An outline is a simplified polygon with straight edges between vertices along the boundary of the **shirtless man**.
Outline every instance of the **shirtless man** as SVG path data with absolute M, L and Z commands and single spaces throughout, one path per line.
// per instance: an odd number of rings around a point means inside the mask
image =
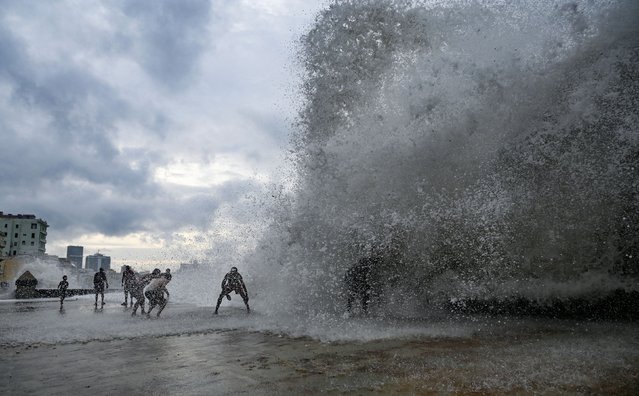
M 149 301 L 149 309 L 147 312 L 147 317 L 150 317 L 152 311 L 156 305 L 160 307 L 157 313 L 158 318 L 168 302 L 164 295 L 166 293 L 168 298 L 169 294 L 166 287 L 170 280 L 170 273 L 163 273 L 158 276 L 152 279 L 146 289 L 145 294 Z

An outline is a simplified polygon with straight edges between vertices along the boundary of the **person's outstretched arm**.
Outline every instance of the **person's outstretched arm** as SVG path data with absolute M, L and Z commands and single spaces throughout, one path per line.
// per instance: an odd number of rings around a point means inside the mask
M 225 289 L 226 285 L 228 281 L 228 274 L 226 274 L 221 284 L 221 288 L 224 289 Z

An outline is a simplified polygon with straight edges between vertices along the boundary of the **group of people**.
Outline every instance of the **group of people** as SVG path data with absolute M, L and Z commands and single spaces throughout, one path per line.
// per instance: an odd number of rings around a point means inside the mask
M 94 274 L 94 279 L 93 279 L 95 295 L 95 303 L 94 305 L 97 309 L 98 303 L 98 295 L 101 295 L 101 305 L 104 306 L 104 292 L 105 288 L 108 289 L 108 280 L 103 268 L 100 268 L 99 271 Z M 64 301 L 67 296 L 67 291 L 69 284 L 67 280 L 69 278 L 64 274 L 62 281 L 58 284 L 58 288 L 60 297 L 60 308 L 62 311 Z
M 167 304 L 170 293 L 165 286 L 171 281 L 172 277 L 169 267 L 163 274 L 157 267 L 149 274 L 139 277 L 127 264 L 122 274 L 122 285 L 124 289 L 124 302 L 120 305 L 133 307 L 131 315 L 135 316 L 138 308 L 141 308 L 141 313 L 150 316 L 155 306 L 159 307 L 157 313 L 158 318 Z M 344 279 L 347 292 L 347 311 L 351 312 L 354 301 L 359 300 L 363 312 L 367 313 L 369 303 L 371 296 L 371 288 L 370 273 L 376 262 L 376 257 L 364 257 L 355 265 L 348 270 Z M 222 290 L 217 301 L 214 314 L 217 314 L 224 297 L 231 301 L 231 293 L 239 294 L 243 301 L 248 312 L 250 312 L 248 291 L 241 275 L 236 267 L 232 267 L 223 279 L 221 286 Z M 94 277 L 95 307 L 98 308 L 98 296 L 101 296 L 101 305 L 104 306 L 104 290 L 109 288 L 107 277 L 104 271 L 101 267 Z M 68 283 L 66 274 L 58 286 L 60 293 L 60 309 L 62 310 L 67 293 Z M 145 312 L 145 300 L 149 301 L 148 311 Z
M 157 316 L 159 316 L 167 304 L 170 294 L 166 287 L 173 277 L 169 268 L 163 273 L 157 268 L 150 273 L 139 277 L 128 264 L 123 270 L 121 284 L 124 289 L 124 301 L 121 305 L 125 307 L 129 306 L 133 308 L 131 315 L 135 316 L 138 308 L 141 308 L 141 313 L 150 316 L 153 309 L 158 306 Z M 231 301 L 231 293 L 239 294 L 243 300 L 248 313 L 250 312 L 248 291 L 241 275 L 236 267 L 232 267 L 229 273 L 225 275 L 221 284 L 222 290 L 219 296 L 214 313 L 218 314 L 219 308 L 224 297 Z M 94 275 L 95 306 L 96 310 L 98 306 L 98 296 L 101 296 L 101 306 L 104 306 L 104 290 L 109 288 L 106 272 L 101 268 Z M 60 293 L 60 310 L 67 295 L 68 282 L 66 274 L 58 286 Z M 149 301 L 148 311 L 145 312 L 145 300 Z
M 141 307 L 141 313 L 145 315 L 145 300 L 149 300 L 149 307 L 146 313 L 149 317 L 154 308 L 158 307 L 157 314 L 158 318 L 168 302 L 168 298 L 170 294 L 166 287 L 172 278 L 171 272 L 169 268 L 163 273 L 157 267 L 152 273 L 139 277 L 127 264 L 122 274 L 122 285 L 124 289 L 125 301 L 121 304 L 126 307 L 129 301 L 133 309 L 132 316 L 135 316 L 138 308 Z M 101 296 L 101 306 L 105 306 L 104 297 L 104 291 L 109 288 L 108 279 L 103 268 L 94 274 L 93 282 L 94 286 L 95 300 L 94 307 L 98 309 L 98 297 Z M 69 284 L 65 274 L 62 280 L 58 285 L 60 299 L 60 310 L 62 310 L 65 298 L 67 297 L 67 291 Z M 132 302 L 135 298 L 135 304 Z
M 149 301 L 149 307 L 146 315 L 150 316 L 153 309 L 158 306 L 157 316 L 159 317 L 161 313 L 167 304 L 170 294 L 166 287 L 173 277 L 168 267 L 163 274 L 160 269 L 156 268 L 149 274 L 139 277 L 135 273 L 129 266 L 125 266 L 122 276 L 122 285 L 124 288 L 124 294 L 125 298 L 122 305 L 126 307 L 130 299 L 130 305 L 133 309 L 131 316 L 137 315 L 137 309 L 141 307 L 141 313 L 145 315 L 145 299 Z M 135 304 L 132 302 L 135 298 Z
M 157 267 L 149 274 L 139 277 L 127 264 L 122 274 L 122 285 L 124 289 L 124 302 L 120 305 L 133 307 L 131 315 L 135 316 L 138 308 L 141 308 L 141 313 L 150 316 L 153 309 L 158 306 L 157 316 L 159 316 L 167 304 L 170 293 L 165 286 L 171 281 L 172 277 L 169 267 L 163 274 Z M 347 311 L 351 312 L 353 303 L 358 299 L 361 304 L 362 312 L 367 313 L 371 290 L 370 273 L 376 262 L 376 257 L 364 257 L 355 265 L 348 270 L 344 279 L 347 292 Z M 243 301 L 248 312 L 250 312 L 248 291 L 241 275 L 236 267 L 232 267 L 223 279 L 221 286 L 222 290 L 217 301 L 214 314 L 217 314 L 224 297 L 231 301 L 231 293 L 239 294 Z M 101 268 L 94 276 L 95 307 L 98 308 L 98 296 L 101 295 L 101 305 L 104 306 L 104 290 L 109 288 L 105 271 Z M 68 283 L 66 274 L 58 286 L 60 293 L 60 309 L 62 310 L 67 293 Z M 145 312 L 145 300 L 149 301 L 148 311 Z

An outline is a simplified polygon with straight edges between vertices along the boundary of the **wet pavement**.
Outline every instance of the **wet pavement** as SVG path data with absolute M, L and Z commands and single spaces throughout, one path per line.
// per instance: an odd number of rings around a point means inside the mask
M 586 323 L 559 321 L 506 323 L 499 329 L 452 337 L 410 336 L 367 341 L 323 342 L 305 337 L 292 337 L 277 331 L 252 331 L 241 324 L 261 320 L 260 316 L 247 316 L 238 308 L 228 308 L 221 317 L 215 317 L 205 308 L 183 305 L 168 306 L 166 318 L 152 319 L 132 318 L 128 310 L 110 301 L 103 310 L 93 311 L 91 300 L 75 300 L 61 315 L 55 303 L 0 303 L 0 388 L 5 395 L 35 394 L 40 395 L 74 394 L 83 395 L 139 395 L 330 394 L 428 394 L 436 393 L 525 394 L 634 394 L 639 387 L 639 329 L 635 323 Z

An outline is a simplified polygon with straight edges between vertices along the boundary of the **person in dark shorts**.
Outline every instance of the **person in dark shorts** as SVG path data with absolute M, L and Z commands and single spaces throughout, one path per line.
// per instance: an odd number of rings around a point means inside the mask
M 168 302 L 167 299 L 169 294 L 166 288 L 166 286 L 170 280 L 170 273 L 168 277 L 166 273 L 163 273 L 151 280 L 145 291 L 145 296 L 149 301 L 149 308 L 147 312 L 147 317 L 150 317 L 151 313 L 155 306 L 159 306 L 159 309 L 157 313 L 158 318 Z M 163 296 L 166 292 L 167 298 Z
M 64 309 L 63 308 L 63 302 L 66 297 L 67 291 L 69 284 L 67 280 L 67 276 L 65 275 L 64 275 L 61 282 L 60 282 L 58 286 L 58 290 L 60 291 L 60 310 Z
M 124 301 L 121 305 L 126 307 L 128 304 L 128 298 L 131 294 L 130 306 L 133 306 L 133 297 L 131 293 L 131 290 L 135 281 L 135 273 L 128 264 L 122 272 L 122 279 L 121 283 L 123 287 L 124 291 L 124 297 L 125 297 Z
M 137 307 L 141 307 L 141 313 L 145 315 L 145 305 L 144 288 L 149 285 L 152 280 L 160 275 L 160 269 L 156 269 L 151 273 L 143 276 L 139 279 L 135 281 L 133 285 L 131 290 L 132 298 L 135 298 L 136 302 L 133 306 L 133 310 L 131 316 L 135 316 L 137 311 Z
M 230 293 L 234 291 L 236 294 L 240 294 L 246 306 L 248 312 L 250 313 L 250 309 L 248 303 L 249 299 L 247 290 L 242 278 L 236 267 L 232 267 L 230 272 L 226 274 L 221 284 L 222 288 L 222 292 L 220 293 L 214 313 L 218 315 L 218 310 L 224 297 L 231 301 Z
M 104 294 L 105 286 L 108 290 L 108 283 L 106 275 L 103 268 L 100 268 L 99 271 L 95 273 L 94 278 L 95 302 L 95 306 L 97 309 L 98 295 L 99 293 L 101 296 L 101 302 L 102 306 L 105 305 L 104 300 Z

